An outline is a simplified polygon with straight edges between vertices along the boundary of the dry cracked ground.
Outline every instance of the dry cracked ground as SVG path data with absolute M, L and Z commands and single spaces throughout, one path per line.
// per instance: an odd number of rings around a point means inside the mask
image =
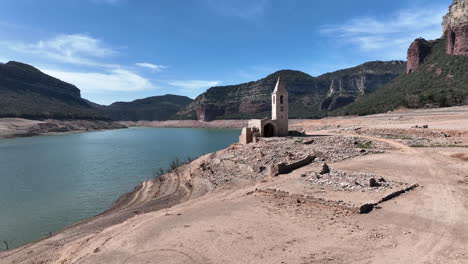
M 167 174 L 136 187 L 134 192 L 122 196 L 109 211 L 70 227 L 40 241 L 0 254 L 0 263 L 261 263 L 468 263 L 468 106 L 454 108 L 395 112 L 373 116 L 308 120 L 296 123 L 292 128 L 305 131 L 308 136 L 265 139 L 255 144 L 233 145 L 226 149 L 202 157 Z M 315 157 L 311 163 L 286 174 L 270 175 L 270 167 L 280 163 L 291 164 L 310 156 Z M 363 204 L 372 204 L 370 213 L 360 214 Z

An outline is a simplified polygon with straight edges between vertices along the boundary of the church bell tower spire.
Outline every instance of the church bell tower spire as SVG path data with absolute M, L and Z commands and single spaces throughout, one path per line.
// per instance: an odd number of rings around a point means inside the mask
M 286 86 L 283 80 L 279 76 L 274 90 L 272 94 L 272 120 L 276 120 L 277 128 L 277 136 L 288 136 L 288 93 L 286 89 Z

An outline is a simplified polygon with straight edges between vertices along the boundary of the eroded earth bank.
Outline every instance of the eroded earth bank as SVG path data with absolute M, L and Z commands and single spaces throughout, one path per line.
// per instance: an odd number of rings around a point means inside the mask
M 73 133 L 95 131 L 101 130 L 118 129 L 127 128 L 123 125 L 114 121 L 100 120 L 58 120 L 52 119 L 38 120 L 34 120 L 19 118 L 0 118 L 0 138 L 29 137 L 31 136 L 46 135 L 61 133 Z
M 40 241 L 0 254 L 0 263 L 468 263 L 468 106 L 445 109 L 406 111 L 363 117 L 325 119 L 295 123 L 292 128 L 306 131 L 307 136 L 263 139 L 254 144 L 244 145 L 235 144 L 226 149 L 206 155 L 163 176 L 143 183 L 132 192 L 120 197 L 111 209 L 97 216 L 70 227 Z M 300 164 L 304 166 L 276 175 L 280 163 L 287 165 Z

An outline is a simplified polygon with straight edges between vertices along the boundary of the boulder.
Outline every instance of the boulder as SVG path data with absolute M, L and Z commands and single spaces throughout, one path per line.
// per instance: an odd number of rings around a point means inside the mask
M 321 176 L 322 175 L 330 173 L 330 167 L 325 163 L 323 163 L 322 168 L 320 172 Z
M 381 186 L 380 183 L 378 183 L 376 179 L 372 178 L 369 180 L 369 186 L 374 188 L 375 187 L 379 187 Z

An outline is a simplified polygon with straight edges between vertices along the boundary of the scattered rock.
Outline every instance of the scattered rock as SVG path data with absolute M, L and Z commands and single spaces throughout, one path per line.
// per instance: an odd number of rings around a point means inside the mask
M 322 175 L 330 173 L 330 167 L 325 163 L 323 163 L 322 168 L 320 172 L 321 176 Z
M 332 169 L 328 174 L 321 174 L 313 171 L 307 172 L 307 182 L 321 186 L 321 188 L 325 187 L 329 189 L 340 191 L 350 191 L 354 192 L 361 191 L 365 191 L 378 192 L 396 188 L 405 188 L 407 184 L 399 182 L 388 181 L 372 173 L 350 172 Z
M 372 187 L 380 187 L 381 185 L 377 182 L 375 178 L 371 178 L 369 181 L 369 186 Z

